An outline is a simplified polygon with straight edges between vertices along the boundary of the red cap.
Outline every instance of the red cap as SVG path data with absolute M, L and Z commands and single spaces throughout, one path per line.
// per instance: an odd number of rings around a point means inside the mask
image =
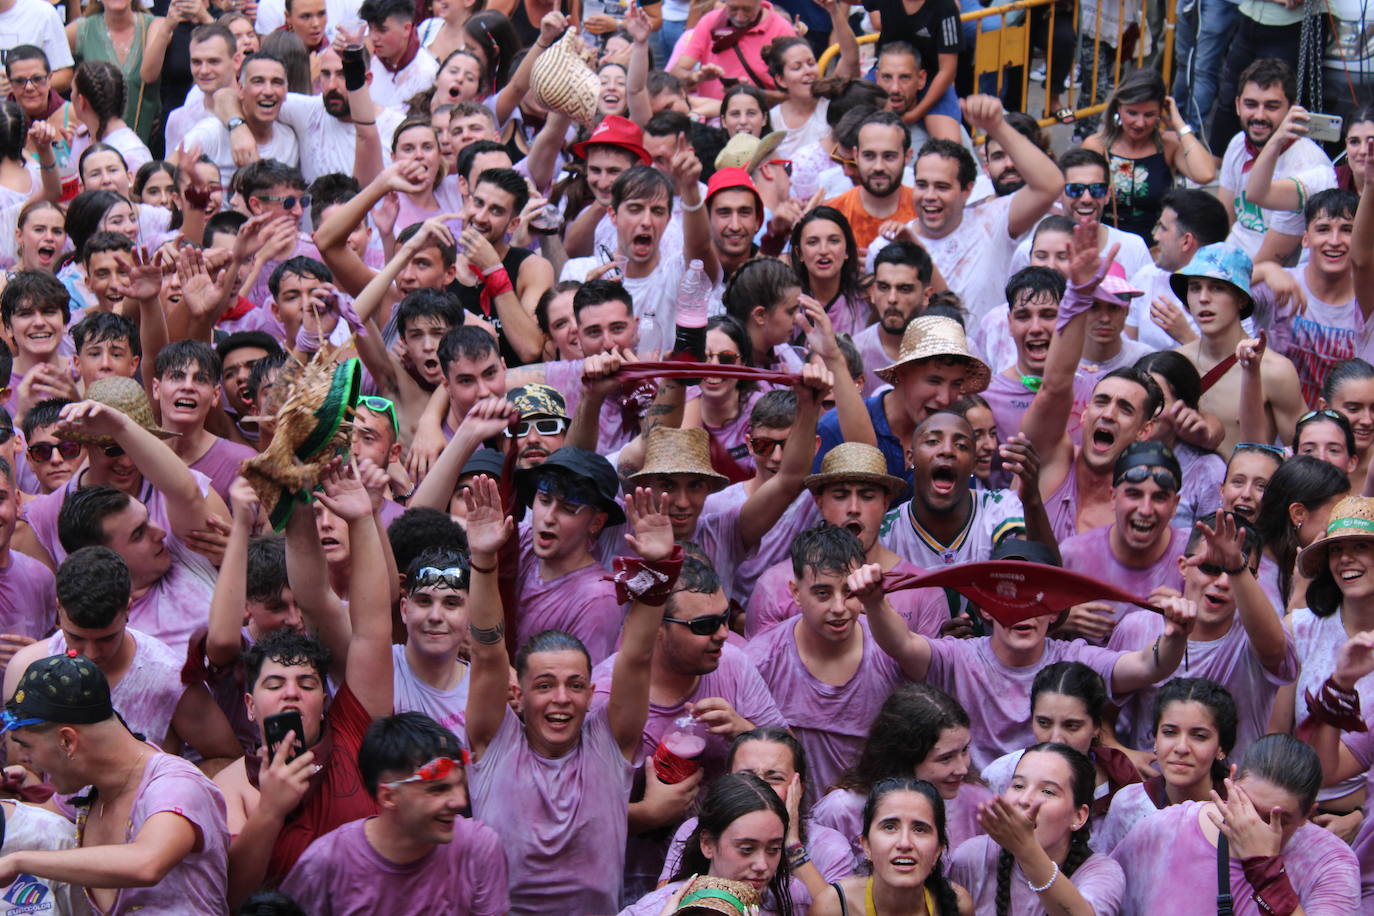
M 597 126 L 588 139 L 574 145 L 571 149 L 576 156 L 585 159 L 588 146 L 594 145 L 610 145 L 620 147 L 635 155 L 643 165 L 651 165 L 652 158 L 643 146 L 643 132 L 637 124 L 630 120 L 621 116 L 607 115 Z
M 718 169 L 714 172 L 708 182 L 705 202 L 709 204 L 712 197 L 719 192 L 730 189 L 744 189 L 749 191 L 754 195 L 760 219 L 763 217 L 764 207 L 758 191 L 747 170 L 739 167 L 727 167 Z

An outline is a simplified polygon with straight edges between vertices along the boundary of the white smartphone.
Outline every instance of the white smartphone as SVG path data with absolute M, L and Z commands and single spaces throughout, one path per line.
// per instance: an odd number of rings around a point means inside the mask
M 1307 125 L 1307 136 L 1317 142 L 1338 142 L 1341 138 L 1343 122 L 1341 116 L 1314 112 L 1310 112 L 1308 116 Z

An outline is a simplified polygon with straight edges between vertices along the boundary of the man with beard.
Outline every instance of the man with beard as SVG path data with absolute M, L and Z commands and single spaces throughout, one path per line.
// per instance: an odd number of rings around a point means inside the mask
M 234 58 L 236 43 L 233 33 L 223 23 L 207 22 L 196 26 L 191 33 L 189 49 L 191 71 L 195 87 L 187 94 L 185 102 L 166 116 L 165 149 L 170 152 L 179 149 L 186 132 L 208 114 L 206 106 L 218 90 L 234 86 Z
M 1275 138 L 1297 96 L 1296 78 L 1288 65 L 1279 59 L 1267 58 L 1254 61 L 1241 73 L 1235 107 L 1243 129 L 1229 141 L 1222 160 L 1217 197 L 1235 215 L 1228 241 L 1240 246 L 1255 262 L 1266 260 L 1282 261 L 1298 249 L 1304 229 L 1302 208 L 1287 210 L 1262 207 L 1249 199 L 1247 173 L 1261 165 L 1260 157 L 1268 143 Z M 1337 185 L 1334 170 L 1321 147 L 1306 137 L 1296 137 L 1285 149 L 1282 144 L 1291 137 L 1284 137 L 1273 161 L 1266 157 L 1264 167 L 1272 161 L 1272 184 L 1289 183 L 1302 199 Z
M 1005 147 L 995 139 L 988 138 L 981 147 L 981 155 L 985 171 L 993 186 L 996 196 L 1002 197 L 1012 194 L 1025 186 L 1026 182 Z M 1048 141 L 1035 119 L 1025 113 L 1017 111 L 1007 111 L 1004 116 L 1007 124 L 1047 154 L 1051 155 Z
M 753 242 L 762 224 L 764 209 L 761 197 L 747 171 L 739 168 L 722 168 L 714 172 L 708 184 L 705 202 L 712 246 L 722 270 L 721 282 L 726 283 L 738 267 L 758 253 L 760 247 Z
M 517 469 L 526 470 L 543 464 L 551 454 L 563 447 L 569 421 L 563 396 L 555 389 L 543 384 L 529 384 L 508 389 L 506 397 L 518 410 L 519 418 L 515 425 L 507 428 L 503 434 L 515 444 Z
M 1226 240 L 1230 225 L 1227 210 L 1214 195 L 1199 189 L 1175 188 L 1163 197 L 1161 213 L 1152 234 L 1155 245 L 1153 263 L 1143 267 L 1131 277 L 1132 285 L 1144 291 L 1144 295 L 1133 301 L 1124 332 L 1154 350 L 1169 349 L 1197 338 L 1197 329 L 1184 306 L 1173 292 L 1169 282 L 1171 274 L 1185 267 L 1200 248 Z
M 1183 583 L 1178 561 L 1189 533 L 1170 524 L 1179 502 L 1183 473 L 1171 449 L 1159 442 L 1132 442 L 1115 462 L 1112 486 L 1113 523 L 1083 532 L 1063 541 L 1060 549 L 1065 569 L 1080 572 L 1133 594 L 1147 596 L 1160 586 L 1181 591 Z M 1075 607 L 1056 633 L 1062 636 L 1069 633 L 1103 646 L 1117 624 L 1134 606 L 1121 602 L 1095 601 Z
M 916 214 L 912 189 L 902 183 L 902 174 L 911 159 L 911 137 L 900 117 L 889 111 L 879 111 L 870 115 L 859 130 L 856 154 L 859 185 L 825 203 L 841 212 L 847 219 L 861 253 L 874 243 L 883 224 L 892 221 L 904 223 L 914 218 Z
M 854 335 L 853 343 L 863 359 L 865 369 L 863 395 L 869 396 L 885 383 L 875 373 L 876 368 L 894 363 L 899 357 L 901 340 L 909 323 L 924 311 L 928 300 L 933 272 L 933 263 L 923 247 L 901 240 L 885 247 L 875 259 L 874 278 L 870 293 L 870 300 L 879 320 Z

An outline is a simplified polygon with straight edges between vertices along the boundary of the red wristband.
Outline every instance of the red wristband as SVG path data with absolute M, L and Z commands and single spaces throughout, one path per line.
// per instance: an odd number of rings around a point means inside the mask
M 1242 860 L 1242 868 L 1247 881 L 1253 888 L 1252 898 L 1261 912 L 1275 916 L 1288 916 L 1298 908 L 1301 902 L 1288 877 L 1281 855 L 1248 857 Z
M 648 561 L 638 557 L 618 556 L 613 560 L 613 574 L 606 578 L 615 584 L 618 602 L 623 604 L 632 601 L 659 608 L 665 604 L 678 577 L 684 560 L 684 553 L 681 545 L 675 545 L 668 559 L 657 561 Z

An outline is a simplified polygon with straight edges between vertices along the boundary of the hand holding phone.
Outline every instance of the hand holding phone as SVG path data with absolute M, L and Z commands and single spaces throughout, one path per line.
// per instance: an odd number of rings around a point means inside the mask
M 294 746 L 287 757 L 288 761 L 302 754 L 305 749 L 303 741 L 304 729 L 301 714 L 296 710 L 289 710 L 264 718 L 263 724 L 267 747 L 266 757 L 270 760 L 275 754 L 277 749 L 288 733 L 294 733 Z

